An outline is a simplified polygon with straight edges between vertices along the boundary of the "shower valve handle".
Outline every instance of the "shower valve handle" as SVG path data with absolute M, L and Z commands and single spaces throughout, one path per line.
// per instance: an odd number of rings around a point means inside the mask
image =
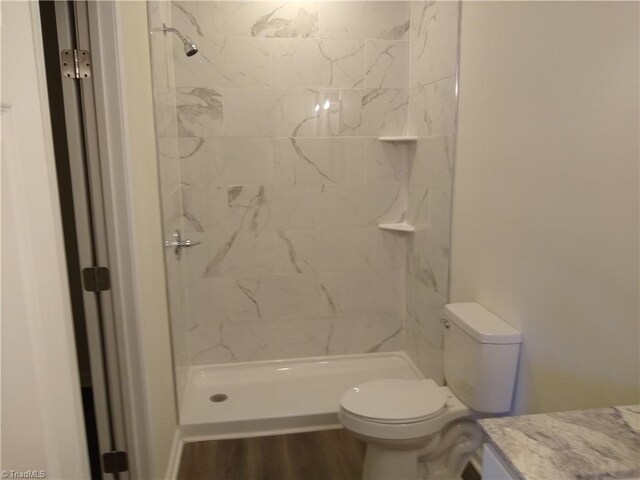
M 174 248 L 174 252 L 178 260 L 181 256 L 181 250 L 185 248 L 189 248 L 200 244 L 201 242 L 197 241 L 195 242 L 191 240 L 187 239 L 183 240 L 180 231 L 176 230 L 172 236 L 172 240 L 166 240 L 164 243 L 165 247 Z

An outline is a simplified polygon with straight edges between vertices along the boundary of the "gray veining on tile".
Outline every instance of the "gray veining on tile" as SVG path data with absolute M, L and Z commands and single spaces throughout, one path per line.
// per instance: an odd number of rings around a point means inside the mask
M 222 3 L 222 34 L 229 36 L 276 37 L 284 38 L 299 37 L 312 37 L 316 35 L 318 27 L 318 3 L 310 1 L 277 2 L 263 1 L 231 1 Z
M 177 117 L 178 137 L 204 137 L 219 136 L 223 130 L 223 107 L 222 94 L 215 90 L 202 87 L 196 87 L 192 88 L 175 88 L 176 100 Z
M 640 405 L 576 411 L 479 420 L 481 425 L 491 441 L 523 480 L 544 480 L 626 478 L 637 478 L 640 474 Z
M 409 81 L 409 42 L 399 41 L 377 40 L 366 40 L 366 75 L 365 86 L 371 88 L 407 88 Z
M 324 38 L 361 38 L 392 39 L 396 40 L 403 39 L 408 36 L 409 24 L 409 2 L 395 1 L 338 1 L 320 2 L 319 20 L 320 36 Z
M 410 1 L 409 69 L 408 134 L 419 138 L 410 153 L 408 162 L 407 213 L 408 222 L 416 227 L 416 231 L 407 241 L 406 298 L 406 350 L 427 377 L 442 380 L 442 330 L 438 321 L 443 315 L 442 309 L 448 298 L 449 253 L 451 212 L 451 189 L 453 170 L 453 161 L 451 144 L 454 133 L 457 98 L 456 85 L 456 74 L 460 2 Z

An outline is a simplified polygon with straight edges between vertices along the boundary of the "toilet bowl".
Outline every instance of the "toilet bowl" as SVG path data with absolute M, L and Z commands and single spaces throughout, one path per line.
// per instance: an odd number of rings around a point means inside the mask
M 354 386 L 342 395 L 338 417 L 341 424 L 355 436 L 367 444 L 362 479 L 370 480 L 458 479 L 472 454 L 482 445 L 482 434 L 479 426 L 474 420 L 477 416 L 510 411 L 521 339 L 521 333 L 479 305 L 467 303 L 447 305 L 445 309 L 447 316 L 444 347 L 444 372 L 450 386 L 439 386 L 433 379 L 388 379 L 369 382 Z
M 408 479 L 431 478 L 447 479 L 458 478 L 472 453 L 478 449 L 482 441 L 482 435 L 476 423 L 468 420 L 474 413 L 446 387 L 438 386 L 432 379 L 420 380 L 389 379 L 370 382 L 353 387 L 342 396 L 339 414 L 339 419 L 343 426 L 367 445 L 362 479 Z M 447 448 L 455 445 L 459 446 L 454 450 Z M 447 434 L 442 429 L 452 432 Z M 454 439 L 453 432 L 457 433 Z

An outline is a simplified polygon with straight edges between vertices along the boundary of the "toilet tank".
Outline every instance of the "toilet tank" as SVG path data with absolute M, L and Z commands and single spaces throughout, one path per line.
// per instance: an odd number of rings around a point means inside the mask
M 444 375 L 449 387 L 467 406 L 476 411 L 490 413 L 503 413 L 511 410 L 522 334 L 503 320 L 477 303 L 457 303 L 444 306 L 449 326 L 444 333 Z

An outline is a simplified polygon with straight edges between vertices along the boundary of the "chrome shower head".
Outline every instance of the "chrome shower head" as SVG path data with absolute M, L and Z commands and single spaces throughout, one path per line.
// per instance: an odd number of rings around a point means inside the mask
M 189 42 L 188 42 L 184 44 L 184 50 L 187 57 L 190 57 L 198 53 L 198 49 L 196 44 Z
M 183 44 L 184 51 L 187 57 L 190 57 L 196 54 L 198 51 L 197 45 L 194 43 L 187 37 L 182 34 L 176 29 L 171 27 L 167 27 L 163 22 L 163 32 L 166 37 L 167 32 L 171 32 L 175 34 L 179 37 Z

